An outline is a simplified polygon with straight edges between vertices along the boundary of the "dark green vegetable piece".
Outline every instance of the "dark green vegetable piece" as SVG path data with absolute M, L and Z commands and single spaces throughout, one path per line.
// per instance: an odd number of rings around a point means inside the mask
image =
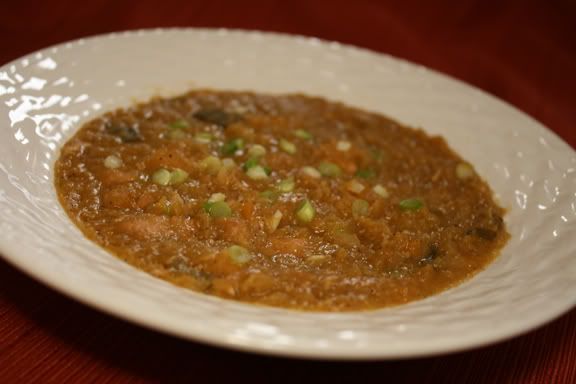
M 414 198 L 411 198 L 400 201 L 399 205 L 403 210 L 408 211 L 416 211 L 423 207 L 423 203 L 421 200 Z
M 376 173 L 373 169 L 369 168 L 367 169 L 362 169 L 358 170 L 355 174 L 356 177 L 361 177 L 359 178 L 367 179 L 375 177 Z
M 244 146 L 244 140 L 241 138 L 237 138 L 231 140 L 227 142 L 222 146 L 221 150 L 224 155 L 232 155 L 238 150 L 243 148 Z
M 418 265 L 422 266 L 425 265 L 432 263 L 439 255 L 439 249 L 437 245 L 435 244 L 430 244 L 427 249 L 425 255 L 419 260 Z
M 187 121 L 183 119 L 179 119 L 169 124 L 169 127 L 173 129 L 184 129 L 188 127 L 189 125 Z
M 193 117 L 203 122 L 211 124 L 217 125 L 224 128 L 233 123 L 240 120 L 240 116 L 236 114 L 229 113 L 221 109 L 213 108 L 205 108 L 207 109 L 202 109 L 195 113 L 194 113 Z
M 468 231 L 468 233 L 481 238 L 485 240 L 490 241 L 494 240 L 497 236 L 497 232 L 493 230 L 485 228 L 480 227 L 476 227 Z
M 258 165 L 259 165 L 259 159 L 255 157 L 253 157 L 249 159 L 244 163 L 243 168 L 245 171 Z
M 492 216 L 492 220 L 493 224 L 495 227 L 496 231 L 498 231 L 503 227 L 504 223 L 504 221 L 502 217 L 497 215 L 496 216 Z
M 106 127 L 107 132 L 117 136 L 121 138 L 122 142 L 126 143 L 139 142 L 143 140 L 143 139 L 139 131 L 137 126 L 108 125 Z

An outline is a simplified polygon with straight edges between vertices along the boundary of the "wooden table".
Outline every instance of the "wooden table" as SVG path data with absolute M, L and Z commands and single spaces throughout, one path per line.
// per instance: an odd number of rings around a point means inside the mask
M 435 2 L 358 0 L 350 1 L 255 1 L 187 1 L 165 0 L 161 2 L 92 0 L 85 2 L 66 0 L 58 2 L 4 2 L 0 8 L 0 63 L 5 63 L 33 50 L 74 38 L 124 29 L 166 26 L 228 27 L 267 30 L 310 35 L 357 45 L 408 59 L 444 72 L 473 84 L 511 103 L 547 125 L 571 145 L 576 147 L 576 2 L 569 0 L 542 1 L 516 0 L 493 2 L 468 0 Z M 88 308 L 52 291 L 0 260 L 0 383 L 55 382 L 135 383 L 140 382 L 304 382 L 321 380 L 327 382 L 458 383 L 576 383 L 576 309 L 539 330 L 500 344 L 472 351 L 440 357 L 404 361 L 353 363 L 314 362 L 274 358 L 228 351 L 176 339 L 131 325 Z

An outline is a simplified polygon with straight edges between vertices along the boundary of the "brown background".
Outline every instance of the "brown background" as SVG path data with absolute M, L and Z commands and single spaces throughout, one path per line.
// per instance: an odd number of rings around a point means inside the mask
M 509 102 L 542 122 L 576 147 L 576 0 L 539 1 L 484 1 L 480 0 L 440 1 L 379 1 L 373 0 L 329 1 L 281 0 L 208 1 L 90 0 L 82 2 L 67 0 L 58 2 L 2 1 L 0 5 L 0 65 L 45 46 L 80 37 L 126 29 L 166 26 L 225 27 L 267 30 L 310 35 L 357 45 L 411 60 L 444 72 L 473 84 Z M 500 344 L 472 351 L 440 357 L 393 362 L 344 363 L 298 361 L 231 352 L 176 339 L 137 327 L 99 313 L 53 292 L 0 261 L 0 383 L 37 382 L 87 382 L 110 383 L 171 382 L 306 382 L 314 380 L 338 382 L 449 383 L 576 383 L 576 309 L 537 331 Z

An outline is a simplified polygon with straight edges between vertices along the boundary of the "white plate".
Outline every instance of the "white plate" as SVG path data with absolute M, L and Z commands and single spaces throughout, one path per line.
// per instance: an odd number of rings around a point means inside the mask
M 311 38 L 241 31 L 188 29 L 127 32 L 83 39 L 42 50 L 0 68 L 0 249 L 4 259 L 59 291 L 116 316 L 184 338 L 237 349 L 280 355 L 316 358 L 401 358 L 443 353 L 487 344 L 530 330 L 564 313 L 576 304 L 576 196 L 576 157 L 573 150 L 542 125 L 506 104 L 474 88 L 414 64 L 361 49 Z M 510 210 L 505 219 L 512 237 L 499 258 L 489 268 L 462 285 L 431 298 L 395 308 L 359 313 L 338 314 L 306 313 L 248 305 L 183 290 L 134 269 L 85 239 L 63 212 L 54 194 L 52 169 L 59 147 L 83 122 L 107 110 L 159 94 L 177 94 L 193 87 L 205 87 L 273 92 L 302 92 L 326 97 L 386 114 L 406 123 L 446 137 L 450 145 L 471 162 L 490 183 L 502 204 Z

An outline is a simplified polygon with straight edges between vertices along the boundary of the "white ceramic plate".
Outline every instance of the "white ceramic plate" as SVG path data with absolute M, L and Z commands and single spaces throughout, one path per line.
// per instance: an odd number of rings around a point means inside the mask
M 45 49 L 0 68 L 0 252 L 9 262 L 57 290 L 104 311 L 139 324 L 188 339 L 232 348 L 272 354 L 316 358 L 401 358 L 436 354 L 479 346 L 523 333 L 560 315 L 576 304 L 576 157 L 574 151 L 546 128 L 517 110 L 476 89 L 416 65 L 381 54 L 312 38 L 240 31 L 187 29 L 183 30 L 152 30 L 113 34 L 80 40 Z M 59 206 L 53 186 L 53 165 L 61 145 L 83 122 L 105 111 L 156 95 L 173 95 L 193 87 L 204 87 L 275 92 L 302 92 L 326 97 L 386 114 L 403 122 L 446 137 L 450 145 L 476 166 L 480 174 L 488 180 L 501 203 L 510 210 L 505 219 L 512 237 L 499 258 L 489 268 L 462 285 L 431 298 L 395 308 L 361 313 L 334 314 L 306 313 L 248 305 L 183 290 L 134 269 L 85 239 Z

